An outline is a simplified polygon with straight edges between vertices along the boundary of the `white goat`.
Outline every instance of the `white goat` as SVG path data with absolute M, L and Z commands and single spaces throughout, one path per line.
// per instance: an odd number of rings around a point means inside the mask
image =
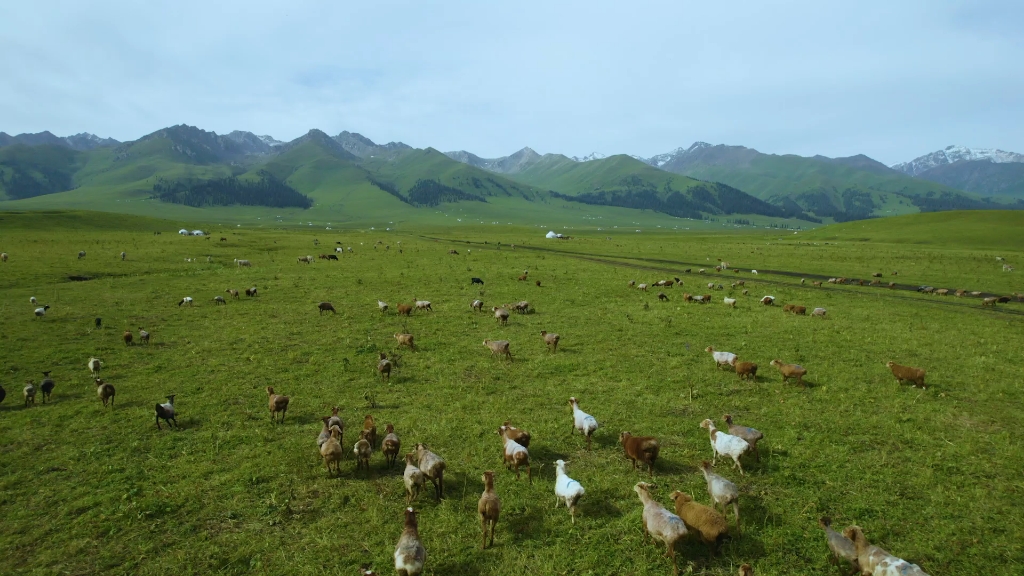
M 741 438 L 717 430 L 712 420 L 706 418 L 699 426 L 709 430 L 710 441 L 713 449 L 713 458 L 712 463 L 715 463 L 718 455 L 726 455 L 730 457 L 734 460 L 734 467 L 739 468 L 741 474 L 744 474 L 739 457 L 751 449 L 749 443 Z
M 568 402 L 572 408 L 573 416 L 573 428 L 571 433 L 574 434 L 577 429 L 587 438 L 587 448 L 590 449 L 591 445 L 591 439 L 592 435 L 597 429 L 599 425 L 595 418 L 579 409 L 576 397 L 571 397 Z
M 566 473 L 565 469 L 566 463 L 562 460 L 556 460 L 556 478 L 555 483 L 556 509 L 560 503 L 564 502 L 570 513 L 573 525 L 575 522 L 576 505 L 585 492 L 584 487 L 577 481 L 569 477 Z

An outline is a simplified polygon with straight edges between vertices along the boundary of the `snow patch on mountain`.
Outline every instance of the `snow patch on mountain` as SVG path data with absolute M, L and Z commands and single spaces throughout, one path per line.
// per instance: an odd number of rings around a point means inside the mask
M 996 163 L 1024 162 L 1024 154 L 1009 152 L 997 149 L 972 148 L 964 146 L 951 145 L 941 150 L 924 155 L 907 162 L 895 164 L 892 168 L 901 172 L 914 176 L 936 167 L 963 161 L 986 161 Z
M 269 135 L 258 135 L 259 139 L 269 146 L 274 147 L 280 146 L 284 144 L 284 142 L 278 140 Z
M 586 162 L 594 160 L 598 160 L 606 158 L 606 155 L 597 152 L 593 152 L 589 154 L 581 157 L 577 156 L 571 157 L 571 160 L 578 162 Z

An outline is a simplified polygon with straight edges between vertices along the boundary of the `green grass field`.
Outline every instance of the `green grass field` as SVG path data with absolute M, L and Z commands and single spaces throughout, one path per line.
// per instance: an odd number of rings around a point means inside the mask
M 1024 291 L 1019 271 L 1004 273 L 995 255 L 1016 266 L 1024 260 L 1024 245 L 1006 236 L 1024 223 L 1019 212 L 913 216 L 804 231 L 693 229 L 578 229 L 570 241 L 543 240 L 540 228 L 433 220 L 392 230 L 209 226 L 213 240 L 176 235 L 181 223 L 93 213 L 0 213 L 0 249 L 11 257 L 0 265 L 0 362 L 6 394 L 0 414 L 0 574 L 353 574 L 364 562 L 389 575 L 405 503 L 400 467 L 388 471 L 377 451 L 366 474 L 349 454 L 338 478 L 327 475 L 314 442 L 330 406 L 340 405 L 349 452 L 365 414 L 395 425 L 405 452 L 421 441 L 448 461 L 447 498 L 438 504 L 427 490 L 416 502 L 429 575 L 670 575 L 662 547 L 642 543 L 641 506 L 631 487 L 647 475 L 633 471 L 617 443 L 619 431 L 657 436 L 663 444 L 654 475 L 662 504 L 676 488 L 709 503 L 698 464 L 712 454 L 701 420 L 732 413 L 738 423 L 763 430 L 760 464 L 747 458 L 744 477 L 720 461 L 716 471 L 739 484 L 743 529 L 708 563 L 704 546 L 693 539 L 678 547 L 682 568 L 728 576 L 748 561 L 759 575 L 840 574 L 829 562 L 817 517 L 831 515 L 837 527 L 858 523 L 871 541 L 935 574 L 1018 575 L 1024 566 L 1024 484 L 1020 476 L 1024 349 L 1024 303 L 981 308 L 980 301 L 855 286 L 810 287 L 811 275 L 861 277 L 898 270 L 901 285 L 927 284 L 1005 294 Z M 503 469 L 497 427 L 507 419 L 532 433 L 533 486 Z M 476 507 L 483 471 L 491 469 L 503 504 L 494 548 L 481 551 Z M 575 526 L 564 508 L 554 509 L 554 461 L 560 457 L 586 489 Z M 759 364 L 756 383 L 714 368 L 708 345 Z M 475 297 L 489 306 L 526 299 L 536 312 L 512 316 L 506 328 L 468 307 Z M 592 452 L 571 431 L 570 395 L 601 423 Z M 51 404 L 22 407 L 22 385 L 50 369 L 57 383 Z M 103 409 L 85 364 L 92 355 L 106 362 L 101 376 L 117 388 L 116 409 Z M 897 384 L 883 364 L 887 359 L 929 370 L 926 391 Z M 755 302 L 762 295 L 830 311 L 827 319 L 793 316 Z M 769 363 L 774 357 L 808 367 L 808 389 L 784 383 Z M 180 429 L 157 431 L 153 406 L 175 392 Z M 430 299 L 436 312 L 381 315 L 374 301 L 407 302 Z M 664 303 L 626 283 L 681 276 Z M 292 397 L 284 425 L 270 423 L 265 386 Z M 338 241 L 354 250 L 336 262 L 297 263 L 296 256 L 331 252 Z M 484 338 L 511 340 L 513 363 L 490 358 Z M 726 285 L 706 306 L 683 303 L 682 292 L 707 293 L 707 281 Z M 398 362 L 389 385 L 380 384 L 374 368 L 380 350 Z M 217 306 L 212 297 L 254 285 L 261 295 Z M 121 333 L 142 326 L 152 334 L 151 345 L 125 347 Z M 744 273 L 684 274 L 684 268 L 713 267 L 721 257 Z M 419 351 L 397 350 L 394 332 L 414 333 Z M 547 354 L 539 330 L 561 334 L 559 353 Z M 44 318 L 34 318 L 30 296 L 51 307 Z M 332 301 L 339 314 L 318 316 L 316 302 Z M 235 257 L 253 261 L 251 270 L 233 267 Z M 735 310 L 721 304 L 724 295 L 740 299 Z M 728 285 L 744 279 L 749 297 Z M 196 299 L 192 308 L 175 305 L 185 295 Z M 527 268 L 531 283 L 515 280 Z

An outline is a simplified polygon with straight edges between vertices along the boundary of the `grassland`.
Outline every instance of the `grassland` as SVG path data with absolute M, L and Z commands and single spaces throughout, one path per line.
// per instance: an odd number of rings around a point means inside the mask
M 430 574 L 670 574 L 662 549 L 642 543 L 639 503 L 631 487 L 646 476 L 633 471 L 616 444 L 619 431 L 658 435 L 664 446 L 655 472 L 661 502 L 676 488 L 708 501 L 697 463 L 711 454 L 707 436 L 698 423 L 727 413 L 765 432 L 761 463 L 749 462 L 742 477 L 720 464 L 717 471 L 740 484 L 744 531 L 708 564 L 703 546 L 690 541 L 678 550 L 700 572 L 725 576 L 749 561 L 759 575 L 832 574 L 816 519 L 827 513 L 840 525 L 860 523 L 871 540 L 937 574 L 1019 574 L 1024 564 L 1024 486 L 1019 475 L 1024 321 L 1021 303 L 983 310 L 978 302 L 862 287 L 811 287 L 782 272 L 852 276 L 899 269 L 899 281 L 999 292 L 1023 291 L 1018 272 L 1002 273 L 993 255 L 1021 263 L 1023 247 L 1003 239 L 1002 230 L 1020 228 L 1015 216 L 919 223 L 909 216 L 897 230 L 840 227 L 796 234 L 762 230 L 728 234 L 694 230 L 578 230 L 571 241 L 540 240 L 537 228 L 429 222 L 420 228 L 325 230 L 216 227 L 213 240 L 175 235 L 179 223 L 92 214 L 0 214 L 0 250 L 12 255 L 0 268 L 0 359 L 7 396 L 0 412 L 0 574 L 346 574 L 365 562 L 387 575 L 404 505 L 401 470 L 387 471 L 376 453 L 368 475 L 347 458 L 337 479 L 327 476 L 313 442 L 330 405 L 341 406 L 349 446 L 364 413 L 395 424 L 405 450 L 422 441 L 448 460 L 448 497 L 439 504 L 424 494 L 417 503 Z M 534 485 L 503 470 L 497 427 L 506 418 L 533 433 Z M 496 486 L 504 505 L 494 549 L 480 551 L 476 503 L 484 469 L 498 470 Z M 588 489 L 575 527 L 564 509 L 554 509 L 552 461 L 571 460 L 570 473 Z M 490 305 L 527 298 L 536 312 L 513 316 L 506 328 L 468 309 L 474 297 Z M 707 345 L 734 352 L 762 367 L 756 383 L 714 368 Z M 591 453 L 570 432 L 570 395 L 602 423 Z M 48 369 L 58 382 L 51 405 L 22 408 L 20 386 Z M 105 360 L 104 378 L 118 388 L 116 410 L 102 409 L 84 363 L 92 355 Z M 761 294 L 830 310 L 828 320 L 797 317 L 754 304 Z M 890 359 L 928 369 L 928 391 L 897 385 L 882 364 Z M 714 295 L 740 297 L 738 309 L 683 304 L 681 292 L 704 292 L 707 280 L 727 285 Z M 437 312 L 403 318 L 378 313 L 374 299 L 409 302 L 413 297 L 431 299 Z M 809 389 L 782 384 L 768 362 L 777 357 L 809 368 Z M 153 404 L 176 392 L 181 429 L 156 431 Z M 684 277 L 664 303 L 625 284 L 671 276 Z M 270 424 L 263 387 L 293 396 L 285 425 Z M 685 275 L 681 270 L 720 259 L 761 274 Z M 330 251 L 337 241 L 355 250 L 335 263 L 297 264 L 296 256 Z M 511 340 L 514 363 L 492 360 L 480 342 L 487 337 Z M 399 365 L 389 385 L 380 384 L 373 369 L 378 351 L 392 353 Z M 261 296 L 214 306 L 213 295 L 257 284 Z M 151 346 L 124 347 L 120 332 L 142 326 L 154 335 Z M 421 350 L 397 351 L 391 334 L 408 328 Z M 539 330 L 562 334 L 559 354 L 546 354 Z M 33 318 L 30 295 L 52 306 L 44 319 Z M 340 314 L 320 317 L 315 303 L 332 301 Z M 727 286 L 736 276 L 748 282 L 746 299 Z M 543 287 L 514 279 L 525 268 Z M 253 269 L 235 269 L 233 258 L 252 259 Z M 194 309 L 174 305 L 186 294 L 197 300 Z M 72 273 L 95 278 L 86 282 L 67 282 Z M 485 279 L 484 288 L 469 286 L 471 275 Z M 367 392 L 381 405 L 370 409 Z

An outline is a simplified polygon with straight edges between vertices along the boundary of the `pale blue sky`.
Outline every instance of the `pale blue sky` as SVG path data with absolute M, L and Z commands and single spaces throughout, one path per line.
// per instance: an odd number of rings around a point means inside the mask
M 241 128 L 287 141 L 315 127 L 332 134 L 350 129 L 379 142 L 400 140 L 414 146 L 500 156 L 528 145 L 541 152 L 654 155 L 698 140 L 750 146 L 769 153 L 840 156 L 863 153 L 890 164 L 953 144 L 1024 151 L 1024 2 L 1017 0 L 930 1 L 630 2 L 421 2 L 257 1 L 96 2 L 37 0 L 7 3 L 0 26 L 0 129 L 11 134 L 49 130 L 61 136 L 84 131 L 128 141 L 170 124 L 185 123 L 222 133 Z

